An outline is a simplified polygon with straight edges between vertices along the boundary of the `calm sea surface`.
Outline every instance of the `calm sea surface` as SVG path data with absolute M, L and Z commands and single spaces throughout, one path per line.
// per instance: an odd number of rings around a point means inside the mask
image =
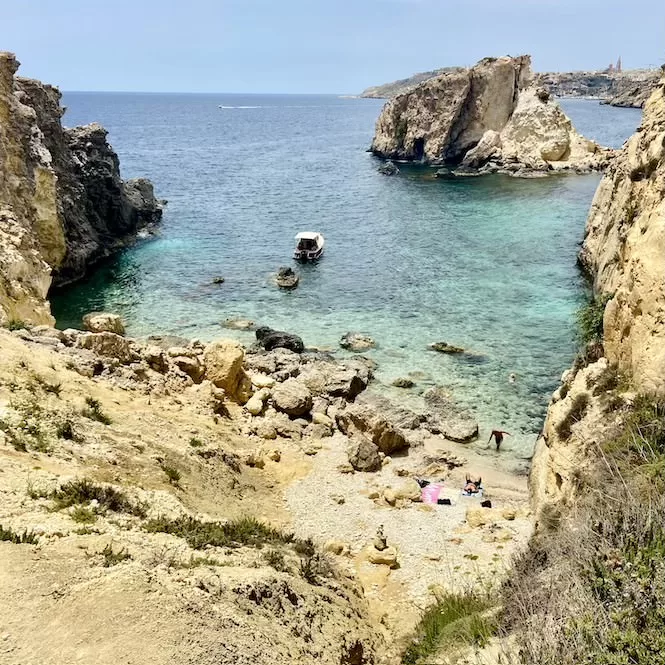
M 133 337 L 159 332 L 209 339 L 231 335 L 249 344 L 253 334 L 226 330 L 219 324 L 227 318 L 240 317 L 300 334 L 308 345 L 334 348 L 346 331 L 361 331 L 374 337 L 379 347 L 370 353 L 379 364 L 378 379 L 387 385 L 396 377 L 419 371 L 419 388 L 435 383 L 449 387 L 459 400 L 475 411 L 483 428 L 499 427 L 515 434 L 503 445 L 516 456 L 529 456 L 550 394 L 574 355 L 574 312 L 583 294 L 575 259 L 586 215 L 599 179 L 597 175 L 518 180 L 500 176 L 436 181 L 428 170 L 411 168 L 392 178 L 376 173 L 378 163 L 367 151 L 382 101 L 318 96 L 274 96 L 65 93 L 67 126 L 97 121 L 108 127 L 110 140 L 120 156 L 124 178 L 145 175 L 153 180 L 158 195 L 169 200 L 160 236 L 128 250 L 80 284 L 53 296 L 53 310 L 61 327 L 79 324 L 84 312 L 103 309 L 122 314 Z M 642 112 L 601 106 L 592 101 L 564 100 L 562 105 L 582 133 L 607 145 L 619 146 L 638 126 Z M 293 292 L 280 291 L 270 279 L 280 265 L 290 265 L 295 233 L 301 230 L 320 230 L 326 237 L 326 253 L 319 263 L 302 267 L 301 285 Z M 446 341 L 472 352 L 458 357 L 440 355 L 426 348 L 434 341 Z M 210 284 L 217 275 L 226 278 L 223 285 Z M 404 390 L 384 388 L 404 398 Z

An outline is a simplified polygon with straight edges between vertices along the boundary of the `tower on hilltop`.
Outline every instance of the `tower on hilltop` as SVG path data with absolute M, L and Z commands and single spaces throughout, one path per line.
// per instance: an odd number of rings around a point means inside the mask
M 615 70 L 617 73 L 621 73 L 622 71 L 622 62 L 621 57 L 619 57 L 616 64 Z

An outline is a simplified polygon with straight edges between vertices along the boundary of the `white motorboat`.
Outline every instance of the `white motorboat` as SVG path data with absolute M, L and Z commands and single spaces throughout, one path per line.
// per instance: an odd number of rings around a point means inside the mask
M 320 258 L 323 252 L 324 246 L 324 238 L 322 234 L 317 232 L 300 232 L 295 237 L 297 244 L 294 253 L 294 259 L 301 261 L 311 261 Z

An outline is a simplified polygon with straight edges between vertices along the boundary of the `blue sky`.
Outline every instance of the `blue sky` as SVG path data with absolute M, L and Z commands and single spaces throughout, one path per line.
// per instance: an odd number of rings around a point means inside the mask
M 59 85 L 63 90 L 86 90 L 325 93 L 355 93 L 368 86 L 440 66 L 472 64 L 483 56 L 531 53 L 536 71 L 600 68 L 621 55 L 626 67 L 655 66 L 665 61 L 665 0 L 656 0 L 426 0 L 124 0 L 15 0 L 0 9 L 0 48 L 16 52 L 22 64 L 21 73 Z

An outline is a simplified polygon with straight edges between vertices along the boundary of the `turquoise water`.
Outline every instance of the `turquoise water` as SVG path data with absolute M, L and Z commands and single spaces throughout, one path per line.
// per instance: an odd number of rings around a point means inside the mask
M 500 427 L 516 435 L 504 445 L 517 456 L 529 456 L 551 391 L 574 355 L 573 314 L 583 290 L 574 260 L 598 176 L 564 176 L 522 181 L 500 176 L 479 179 L 435 180 L 428 169 L 404 168 L 399 177 L 381 177 L 367 148 L 382 102 L 309 96 L 143 95 L 66 93 L 67 125 L 99 119 L 110 131 L 110 139 L 120 156 L 125 177 L 146 175 L 154 180 L 158 194 L 169 200 L 160 237 L 130 249 L 92 275 L 89 280 L 53 296 L 53 309 L 60 326 L 78 325 L 84 312 L 103 308 L 124 315 L 131 335 L 165 332 L 206 339 L 229 335 L 250 343 L 253 334 L 225 330 L 219 325 L 225 318 L 240 317 L 300 334 L 308 345 L 336 348 L 340 336 L 349 330 L 370 333 L 379 347 L 370 353 L 379 364 L 378 378 L 385 384 L 410 372 L 420 372 L 420 389 L 433 382 L 448 386 L 458 399 L 475 411 L 483 427 Z M 640 112 L 602 107 L 592 102 L 572 100 L 563 103 L 576 124 L 590 137 L 618 146 L 638 125 Z M 291 292 L 279 291 L 270 279 L 280 265 L 290 265 L 294 235 L 300 230 L 320 230 L 326 237 L 326 254 L 318 264 L 303 266 L 300 288 Z M 446 341 L 471 351 L 463 356 L 442 356 L 426 348 L 433 341 Z M 210 281 L 221 274 L 227 281 L 214 287 Z

